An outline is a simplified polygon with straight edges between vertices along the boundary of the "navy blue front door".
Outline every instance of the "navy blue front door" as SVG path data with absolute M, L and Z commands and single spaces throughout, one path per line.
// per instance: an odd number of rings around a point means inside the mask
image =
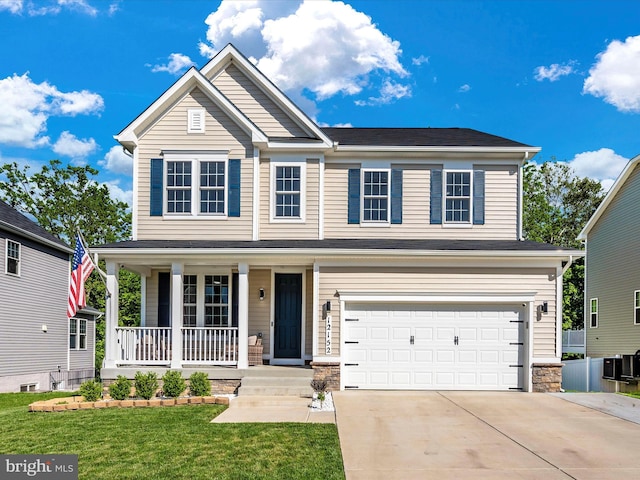
M 277 274 L 275 276 L 275 303 L 274 352 L 275 358 L 293 359 L 297 359 L 301 358 L 301 333 L 302 311 L 302 274 Z

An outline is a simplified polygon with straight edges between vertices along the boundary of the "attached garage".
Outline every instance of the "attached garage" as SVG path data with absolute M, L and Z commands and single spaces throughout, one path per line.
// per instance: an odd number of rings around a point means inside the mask
M 344 388 L 376 389 L 437 390 L 522 390 L 524 385 L 525 333 L 525 308 L 522 303 L 511 305 L 483 304 L 446 304 L 370 302 L 346 302 L 344 306 L 343 329 L 343 360 L 342 371 Z

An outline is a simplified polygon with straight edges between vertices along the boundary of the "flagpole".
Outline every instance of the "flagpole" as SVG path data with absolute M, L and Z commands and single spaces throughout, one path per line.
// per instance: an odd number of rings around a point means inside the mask
M 77 233 L 78 239 L 87 253 L 90 260 L 93 265 L 95 270 L 99 273 L 100 278 L 105 286 L 105 290 L 107 298 L 111 297 L 111 293 L 108 288 L 106 278 L 107 280 L 107 274 L 103 270 L 99 268 L 97 262 L 95 262 L 84 238 L 79 227 L 77 227 Z

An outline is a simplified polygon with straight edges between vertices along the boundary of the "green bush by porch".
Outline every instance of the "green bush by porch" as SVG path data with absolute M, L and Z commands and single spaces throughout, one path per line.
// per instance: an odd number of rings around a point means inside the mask
M 79 479 L 154 479 L 163 478 L 180 479 L 205 478 L 228 479 L 345 479 L 336 426 L 332 424 L 211 424 L 210 420 L 223 411 L 225 407 L 214 405 L 194 405 L 169 408 L 111 409 L 60 412 L 55 415 L 44 413 L 28 413 L 28 403 L 58 396 L 69 396 L 69 392 L 61 392 L 57 395 L 25 394 L 0 394 L 0 450 L 5 454 L 79 454 Z

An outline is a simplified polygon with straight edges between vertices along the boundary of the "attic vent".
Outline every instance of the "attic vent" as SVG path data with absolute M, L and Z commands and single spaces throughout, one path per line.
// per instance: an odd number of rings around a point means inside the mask
M 188 133 L 205 133 L 205 109 L 188 109 Z

